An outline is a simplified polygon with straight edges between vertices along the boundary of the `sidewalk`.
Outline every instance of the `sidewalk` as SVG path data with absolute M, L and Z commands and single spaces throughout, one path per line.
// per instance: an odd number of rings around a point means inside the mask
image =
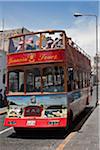
M 0 115 L 6 113 L 7 111 L 7 107 L 2 107 L 4 108 L 0 108 Z
M 100 144 L 99 142 L 100 132 L 99 128 L 100 124 L 99 119 L 100 109 L 100 105 L 98 105 L 90 116 L 81 129 L 77 132 L 76 133 L 75 135 L 65 147 L 64 150 L 100 150 Z

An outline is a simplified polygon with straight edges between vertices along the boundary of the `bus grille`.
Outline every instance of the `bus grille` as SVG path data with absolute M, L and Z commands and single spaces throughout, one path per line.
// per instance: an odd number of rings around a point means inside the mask
M 25 117 L 30 116 L 37 116 L 37 117 L 41 116 L 41 115 L 43 108 L 39 106 L 27 106 L 29 107 L 25 107 L 24 115 Z

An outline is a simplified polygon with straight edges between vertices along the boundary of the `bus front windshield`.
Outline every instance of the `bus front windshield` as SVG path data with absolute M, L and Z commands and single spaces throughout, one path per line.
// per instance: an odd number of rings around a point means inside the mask
M 64 92 L 64 70 L 62 66 L 48 66 L 50 67 L 45 67 L 41 69 L 37 67 L 36 68 L 26 69 L 25 71 L 19 70 L 14 70 L 9 72 L 9 83 L 8 81 L 9 85 L 9 92 L 13 93 L 16 92 L 28 92 L 26 93 L 35 92 Z

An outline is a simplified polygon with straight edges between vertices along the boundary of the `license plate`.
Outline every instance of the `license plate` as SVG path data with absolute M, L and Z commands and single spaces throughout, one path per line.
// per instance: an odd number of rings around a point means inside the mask
M 36 124 L 36 121 L 32 120 L 28 120 L 27 123 L 28 126 L 32 126 Z

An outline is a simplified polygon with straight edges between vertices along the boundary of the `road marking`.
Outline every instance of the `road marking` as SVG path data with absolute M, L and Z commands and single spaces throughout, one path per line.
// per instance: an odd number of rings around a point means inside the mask
M 12 129 L 13 129 L 13 127 L 9 127 L 11 128 L 8 128 L 4 130 L 0 131 L 0 134 L 4 134 L 3 133 L 8 131 Z
M 56 149 L 57 150 L 63 150 L 66 144 L 74 137 L 77 132 L 72 132 L 72 133 L 68 135 L 65 139 Z

